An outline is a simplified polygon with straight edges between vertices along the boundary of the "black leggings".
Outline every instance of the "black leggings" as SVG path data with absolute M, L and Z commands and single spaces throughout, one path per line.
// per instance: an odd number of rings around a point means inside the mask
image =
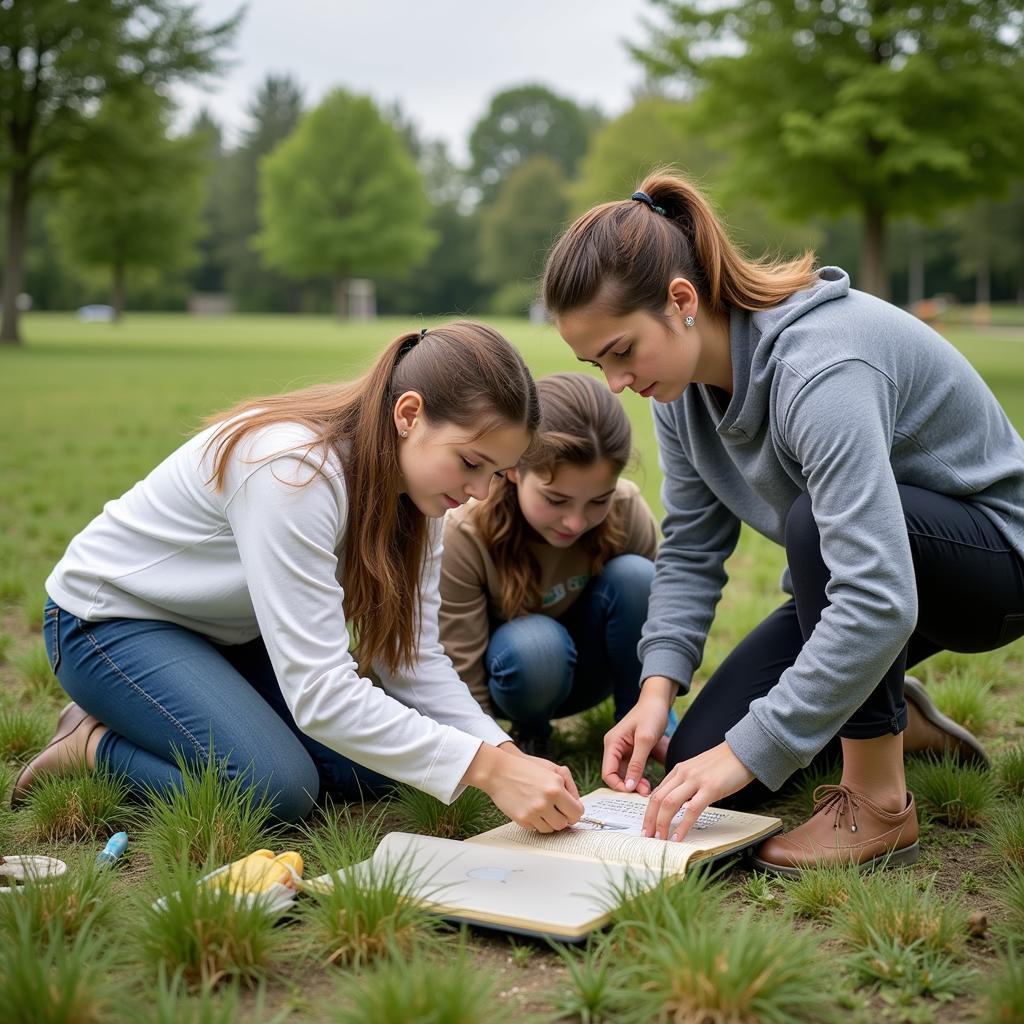
M 904 730 L 908 711 L 902 692 L 905 669 L 940 651 L 977 652 L 995 649 L 1024 635 L 1024 562 L 1008 544 L 992 520 L 974 504 L 902 484 L 899 488 L 912 552 L 919 607 L 917 626 L 909 641 L 879 684 L 839 731 L 840 738 L 872 738 Z M 759 624 L 721 663 L 686 712 L 668 748 L 667 769 L 722 742 L 727 731 L 747 714 L 750 703 L 768 692 L 797 657 L 827 604 L 825 589 L 830 577 L 821 555 L 819 535 L 806 493 L 795 501 L 787 517 L 785 543 L 794 597 Z M 735 807 L 752 807 L 776 795 L 756 779 L 724 804 Z M 816 769 L 840 756 L 838 737 L 817 756 L 810 767 Z M 798 772 L 790 780 L 790 785 L 804 773 Z

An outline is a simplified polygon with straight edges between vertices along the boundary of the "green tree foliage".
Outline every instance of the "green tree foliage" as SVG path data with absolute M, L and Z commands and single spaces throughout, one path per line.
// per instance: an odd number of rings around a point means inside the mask
M 932 217 L 946 207 L 999 191 L 1018 175 L 1024 153 L 1024 64 L 1021 59 L 1023 14 L 1016 0 L 731 0 L 712 6 L 697 0 L 653 0 L 667 13 L 668 27 L 652 29 L 649 46 L 635 51 L 652 74 L 681 78 L 696 90 L 706 124 L 714 127 L 724 150 L 735 156 L 730 170 L 742 188 L 771 199 L 795 217 L 856 210 L 864 227 L 860 285 L 883 296 L 888 292 L 885 268 L 886 227 L 892 216 Z
M 168 106 L 153 92 L 146 98 L 137 93 L 128 101 L 112 96 L 103 103 L 90 126 L 91 137 L 100 143 L 88 162 L 66 161 L 59 176 L 67 181 L 60 193 L 51 222 L 51 231 L 67 261 L 83 268 L 104 268 L 110 272 L 112 304 L 118 317 L 123 310 L 128 271 L 153 268 L 164 271 L 183 268 L 196 259 L 195 243 L 202 231 L 201 213 L 204 199 L 205 158 L 208 136 L 167 137 Z
M 237 148 L 225 157 L 223 172 L 224 194 L 220 204 L 221 230 L 217 251 L 225 266 L 225 286 L 232 295 L 236 308 L 247 310 L 281 310 L 297 308 L 296 287 L 280 273 L 265 266 L 254 243 L 260 229 L 259 212 L 259 166 L 261 161 L 293 132 L 302 113 L 302 95 L 298 84 L 287 75 L 268 75 L 260 85 L 248 109 L 249 123 L 243 131 Z
M 510 172 L 502 185 L 494 203 L 482 212 L 479 273 L 481 279 L 522 297 L 520 312 L 524 310 L 537 287 L 550 244 L 565 226 L 568 213 L 565 178 L 560 166 L 548 156 L 536 155 Z
M 557 163 L 567 177 L 572 177 L 587 148 L 591 133 L 600 124 L 601 116 L 596 110 L 582 108 L 572 101 L 538 85 L 528 85 L 501 92 L 494 96 L 486 113 L 472 129 L 469 144 L 472 163 L 471 174 L 488 199 L 492 198 L 509 172 L 535 155 L 544 155 Z
M 427 257 L 435 239 L 427 226 L 430 210 L 420 175 L 400 137 L 369 99 L 337 89 L 301 120 L 295 131 L 262 162 L 261 213 L 263 229 L 258 242 L 268 264 L 297 279 L 329 274 L 339 285 L 349 277 L 402 273 Z
M 6 246 L 1 303 L 3 307 L 0 342 L 19 342 L 16 300 L 23 283 L 27 217 L 31 197 L 54 158 L 74 147 L 88 153 L 92 111 L 100 100 L 164 86 L 169 82 L 206 75 L 217 70 L 219 50 L 232 39 L 240 15 L 208 28 L 197 23 L 194 4 L 168 0 L 8 0 L 0 5 L 0 174 L 7 179 Z

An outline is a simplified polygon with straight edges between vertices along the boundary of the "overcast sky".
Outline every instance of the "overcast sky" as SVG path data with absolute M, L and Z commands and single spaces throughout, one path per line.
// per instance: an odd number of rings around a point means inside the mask
M 205 105 L 226 129 L 229 143 L 245 120 L 245 111 L 260 81 L 269 72 L 291 74 L 303 89 L 308 107 L 335 86 L 370 95 L 380 103 L 397 100 L 425 138 L 445 138 L 454 157 L 465 160 L 469 130 L 485 110 L 492 95 L 506 87 L 538 82 L 583 104 L 598 106 L 611 116 L 628 108 L 632 90 L 642 82 L 642 72 L 626 51 L 626 42 L 644 41 L 643 17 L 658 21 L 658 13 L 647 0 L 383 0 L 250 0 L 232 54 L 233 66 L 207 90 L 179 89 L 185 120 Z M 239 0 L 199 0 L 199 17 L 209 25 L 238 9 Z

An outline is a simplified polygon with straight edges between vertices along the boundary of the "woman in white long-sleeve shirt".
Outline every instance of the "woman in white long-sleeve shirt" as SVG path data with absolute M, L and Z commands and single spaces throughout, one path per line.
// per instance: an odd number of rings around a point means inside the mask
M 518 353 L 504 338 L 483 326 L 464 322 L 398 337 L 359 381 L 250 400 L 218 416 L 76 535 L 48 579 L 44 634 L 53 670 L 73 701 L 62 713 L 54 740 L 18 777 L 12 802 L 19 803 L 40 776 L 75 759 L 122 774 L 140 791 L 181 785 L 179 763 L 214 759 L 271 797 L 278 817 L 295 821 L 308 813 L 323 785 L 347 795 L 385 779 L 402 781 L 450 802 L 469 784 L 481 788 L 514 820 L 547 832 L 574 822 L 583 810 L 567 770 L 521 754 L 460 681 L 439 642 L 437 618 L 442 516 L 471 497 L 485 498 L 493 476 L 516 464 L 538 423 L 534 381 Z M 372 666 L 383 685 L 376 688 L 366 676 Z

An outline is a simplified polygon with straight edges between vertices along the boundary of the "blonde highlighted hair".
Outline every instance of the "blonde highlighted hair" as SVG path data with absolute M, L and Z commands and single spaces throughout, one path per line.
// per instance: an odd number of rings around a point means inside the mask
M 210 439 L 216 487 L 223 486 L 228 461 L 244 436 L 272 424 L 288 422 L 306 426 L 316 437 L 307 448 L 322 467 L 332 449 L 344 467 L 349 506 L 345 546 L 345 614 L 355 628 L 357 658 L 364 673 L 378 658 L 392 673 L 414 662 L 419 610 L 419 584 L 427 549 L 427 521 L 404 492 L 398 461 L 398 436 L 392 412 L 398 397 L 409 390 L 422 396 L 424 416 L 432 424 L 448 423 L 469 428 L 475 438 L 503 425 L 520 425 L 532 435 L 540 416 L 535 383 L 519 352 L 497 332 L 482 324 L 460 321 L 430 330 L 424 337 L 419 331 L 403 334 L 389 344 L 362 378 L 349 382 L 324 384 L 284 394 L 247 400 L 210 418 L 209 424 L 222 424 Z
M 639 310 L 660 314 L 667 302 L 667 285 L 676 277 L 684 277 L 693 284 L 707 313 L 721 318 L 731 309 L 757 310 L 775 307 L 794 293 L 810 286 L 817 279 L 812 251 L 790 261 L 749 259 L 733 244 L 704 194 L 690 182 L 666 168 L 649 174 L 640 187 L 664 213 L 659 213 L 643 202 L 626 199 L 595 206 L 570 226 L 551 248 L 544 276 L 544 298 L 549 311 L 556 316 L 580 308 L 597 299 L 615 316 Z

